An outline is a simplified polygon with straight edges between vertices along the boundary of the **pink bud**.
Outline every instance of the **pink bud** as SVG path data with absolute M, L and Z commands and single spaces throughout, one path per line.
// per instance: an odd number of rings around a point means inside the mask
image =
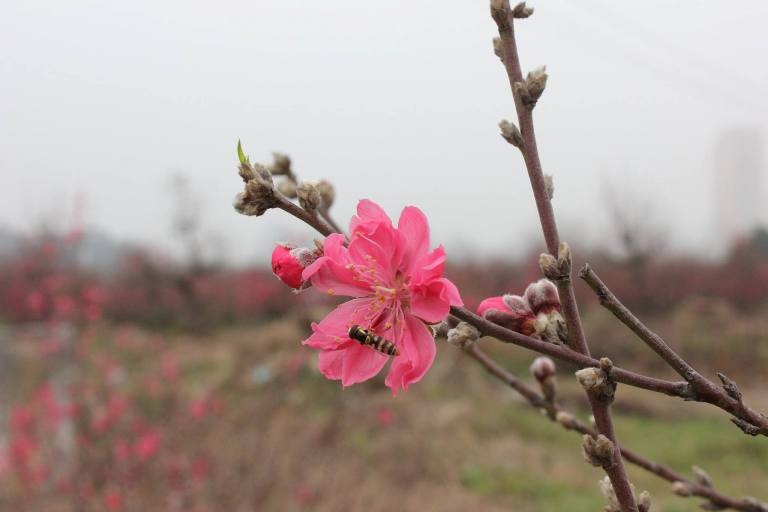
M 319 257 L 318 252 L 303 248 L 296 248 L 290 245 L 278 243 L 272 253 L 272 269 L 274 274 L 284 283 L 291 288 L 298 289 L 302 288 L 305 284 L 302 278 L 302 273 L 305 267 L 306 267 Z
M 554 310 L 560 310 L 560 302 L 558 292 L 556 287 L 552 282 L 547 279 L 542 279 L 529 285 L 526 289 L 524 295 L 525 299 L 528 303 L 535 314 L 544 313 L 548 313 Z
M 556 374 L 556 367 L 554 362 L 548 357 L 537 357 L 530 366 L 530 372 L 538 381 L 542 381 Z

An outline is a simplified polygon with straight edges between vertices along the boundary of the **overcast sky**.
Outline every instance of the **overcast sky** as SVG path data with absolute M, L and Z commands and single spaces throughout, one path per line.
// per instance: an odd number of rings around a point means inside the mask
M 0 225 L 26 230 L 45 220 L 65 220 L 78 193 L 85 197 L 86 224 L 127 240 L 146 241 L 171 249 L 169 181 L 174 172 L 187 172 L 196 191 L 207 231 L 219 240 L 216 247 L 232 261 L 254 262 L 267 255 L 273 240 L 309 240 L 310 231 L 275 211 L 257 219 L 235 215 L 230 202 L 241 186 L 236 173 L 235 143 L 239 137 L 253 160 L 269 162 L 271 150 L 289 152 L 301 178 L 328 178 L 338 186 L 337 217 L 347 219 L 359 197 L 374 198 L 395 216 L 405 204 L 420 205 L 431 219 L 435 241 L 458 253 L 514 252 L 540 237 L 531 194 L 519 155 L 498 136 L 497 121 L 514 116 L 504 70 L 490 48 L 495 29 L 485 0 L 298 1 L 168 1 L 0 0 Z M 673 247 L 690 248 L 713 242 L 713 149 L 720 131 L 737 125 L 768 132 L 767 1 L 673 1 L 543 0 L 535 3 L 535 16 L 518 24 L 519 47 L 526 70 L 546 63 L 551 79 L 535 114 L 544 169 L 555 176 L 555 207 L 566 238 L 575 242 L 594 240 L 606 232 L 604 196 L 607 183 L 648 214 L 671 234 Z

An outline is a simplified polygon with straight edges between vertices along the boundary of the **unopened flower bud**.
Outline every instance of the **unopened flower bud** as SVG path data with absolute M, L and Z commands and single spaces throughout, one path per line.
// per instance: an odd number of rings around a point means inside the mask
M 306 285 L 302 278 L 303 270 L 320 256 L 319 252 L 314 250 L 277 243 L 272 254 L 272 269 L 274 274 L 289 287 L 296 289 L 306 288 Z
M 708 473 L 698 466 L 692 466 L 692 470 L 695 476 L 696 482 L 705 487 L 712 488 L 713 486 L 713 482 L 711 478 Z
M 479 339 L 480 335 L 479 331 L 473 326 L 465 322 L 461 322 L 454 328 L 449 330 L 447 334 L 447 343 L 463 348 L 467 348 L 471 346 Z
M 540 356 L 534 360 L 530 367 L 530 371 L 536 380 L 541 381 L 553 376 L 556 374 L 556 368 L 555 364 L 551 358 L 544 356 Z
M 556 413 L 555 420 L 564 428 L 569 430 L 573 430 L 577 426 L 577 422 L 575 417 L 570 413 L 564 411 L 560 411 Z
M 559 310 L 561 305 L 557 288 L 552 281 L 545 279 L 541 279 L 531 284 L 525 289 L 524 298 L 527 302 L 534 313 L 548 313 L 553 310 Z
M 534 106 L 541 96 L 545 89 L 548 77 L 545 66 L 542 66 L 528 73 L 525 82 L 528 92 L 533 101 Z
M 293 199 L 297 198 L 297 186 L 295 182 L 289 179 L 284 179 L 278 186 L 278 191 L 280 192 L 288 198 Z
M 565 242 L 561 242 L 558 249 L 558 254 L 556 258 L 552 255 L 547 253 L 540 254 L 539 265 L 541 270 L 545 277 L 556 282 L 570 279 L 571 269 L 571 251 L 569 245 Z
M 575 376 L 582 387 L 588 392 L 596 397 L 600 400 L 606 402 L 610 402 L 613 398 L 615 390 L 615 383 L 611 381 L 603 370 L 598 368 L 588 367 L 575 372 Z
M 328 210 L 333 205 L 335 198 L 335 190 L 333 185 L 329 181 L 325 180 L 320 180 L 317 185 L 317 189 L 320 196 L 322 207 L 323 209 Z
M 246 162 L 242 162 L 238 168 L 239 174 L 245 183 L 255 178 L 255 174 L 253 169 L 250 163 Z
M 599 482 L 600 492 L 606 500 L 607 504 L 603 511 L 607 512 L 622 512 L 622 509 L 614 490 L 611 482 L 608 476 L 604 476 Z
M 513 18 L 522 18 L 522 19 L 530 17 L 534 12 L 534 8 L 526 6 L 526 2 L 521 2 L 514 7 L 512 11 Z
M 245 206 L 245 192 L 237 193 L 233 201 L 233 206 L 235 210 L 239 213 L 244 214 Z
M 508 0 L 491 0 L 490 3 L 491 16 L 496 23 L 500 32 L 507 32 L 511 29 L 510 16 L 511 12 Z
M 554 186 L 553 177 L 548 174 L 544 174 L 544 179 L 545 189 L 548 199 L 552 200 L 554 196 Z
M 521 148 L 523 144 L 523 139 L 521 133 L 515 124 L 510 122 L 506 120 L 502 120 L 499 124 L 499 129 L 500 127 L 502 137 L 511 144 L 516 147 Z
M 688 483 L 680 481 L 675 481 L 672 486 L 672 491 L 677 495 L 683 497 L 689 497 L 693 495 L 693 491 Z
M 289 156 L 281 153 L 275 152 L 273 155 L 273 162 L 270 168 L 271 172 L 275 175 L 292 175 L 291 164 L 291 160 Z
M 524 107 L 530 110 L 534 107 L 536 102 L 531 95 L 526 84 L 523 82 L 515 82 L 513 85 L 513 92 L 515 96 L 519 98 Z
M 637 503 L 639 512 L 649 512 L 651 508 L 651 497 L 650 493 L 646 490 L 647 491 L 642 491 L 638 497 Z
M 256 173 L 254 178 L 247 182 L 245 186 L 245 191 L 237 195 L 233 204 L 235 210 L 242 214 L 252 216 L 260 216 L 269 209 L 275 207 L 276 201 L 272 184 L 264 180 Z
M 252 166 L 255 175 L 253 179 L 257 179 L 261 181 L 266 185 L 272 185 L 273 181 L 272 174 L 266 166 L 257 163 Z
M 612 441 L 602 434 L 600 434 L 595 438 L 589 435 L 584 435 L 582 448 L 585 459 L 591 464 L 597 467 L 607 468 L 614 464 L 614 460 L 615 446 Z
M 504 60 L 503 55 L 503 51 L 501 43 L 501 39 L 498 37 L 494 37 L 493 40 L 493 46 L 494 54 L 503 62 Z
M 557 388 L 556 369 L 555 364 L 550 358 L 542 356 L 535 359 L 530 368 L 531 373 L 538 382 L 545 398 L 549 403 L 554 403 L 557 392 Z
M 317 186 L 313 183 L 307 182 L 302 182 L 298 185 L 297 192 L 300 205 L 306 210 L 310 212 L 314 212 L 319 207 L 321 200 Z

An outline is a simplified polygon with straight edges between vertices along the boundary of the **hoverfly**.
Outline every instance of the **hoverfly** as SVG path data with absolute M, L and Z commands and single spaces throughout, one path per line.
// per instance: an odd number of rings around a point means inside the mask
M 375 350 L 384 354 L 392 356 L 396 356 L 400 354 L 398 349 L 394 343 L 368 330 L 362 328 L 358 325 L 353 325 L 348 332 L 349 337 L 362 345 L 369 346 Z

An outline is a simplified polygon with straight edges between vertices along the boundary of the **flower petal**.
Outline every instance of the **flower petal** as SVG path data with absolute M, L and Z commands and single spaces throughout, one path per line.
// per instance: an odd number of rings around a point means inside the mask
M 413 266 L 425 255 L 429 249 L 430 239 L 429 225 L 426 217 L 422 211 L 418 208 L 413 206 L 408 206 L 403 209 L 398 222 L 398 232 L 403 235 L 404 248 L 401 267 L 406 273 L 410 273 Z
M 450 310 L 450 306 L 459 306 L 463 304 L 459 292 L 453 283 L 445 278 L 438 278 L 426 284 L 418 285 L 411 288 L 411 295 L 410 312 L 428 323 L 436 323 L 442 321 L 448 314 Z
M 327 351 L 320 351 L 318 358 L 319 371 L 327 378 L 331 380 L 340 380 L 342 377 L 343 362 L 344 350 L 331 350 Z
M 385 383 L 396 395 L 399 390 L 406 390 L 410 384 L 417 382 L 424 376 L 431 366 L 434 360 L 436 352 L 436 346 L 431 333 L 425 324 L 413 315 L 405 314 L 400 332 L 397 341 L 398 348 L 400 352 L 399 356 L 394 357 L 389 373 L 386 378 Z
M 506 311 L 507 308 L 502 296 L 497 296 L 484 299 L 479 305 L 477 309 L 477 314 L 484 317 L 489 310 Z
M 373 304 L 372 299 L 366 298 L 350 300 L 340 305 L 326 316 L 319 324 L 313 322 L 312 326 L 313 334 L 303 342 L 304 345 L 325 350 L 336 350 L 357 343 L 349 339 L 348 332 L 352 325 L 360 325 L 367 328 L 370 322 L 366 318 L 372 310 Z
M 344 350 L 341 380 L 344 387 L 367 380 L 375 376 L 381 370 L 388 360 L 389 357 L 369 347 L 355 343 Z
M 303 270 L 302 277 L 303 281 L 310 281 L 315 288 L 331 295 L 337 295 L 359 297 L 370 294 L 370 287 L 364 282 L 357 279 L 356 274 L 351 265 L 351 260 L 348 250 L 344 245 L 345 240 L 343 235 L 337 234 L 332 234 L 325 239 L 324 246 L 324 255 Z

